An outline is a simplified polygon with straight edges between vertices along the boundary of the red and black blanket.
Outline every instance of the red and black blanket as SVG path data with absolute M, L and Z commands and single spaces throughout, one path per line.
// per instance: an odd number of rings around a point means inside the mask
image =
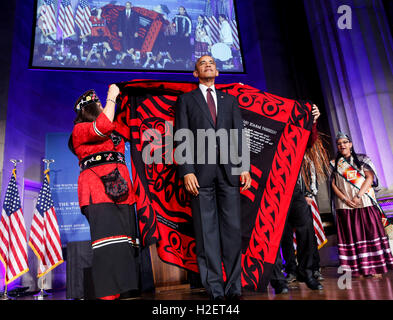
M 141 40 L 141 47 L 135 48 L 143 53 L 144 53 L 152 50 L 158 35 L 169 22 L 163 18 L 162 14 L 140 7 L 133 7 L 132 10 L 138 17 L 143 17 L 145 21 L 149 21 L 145 27 L 138 24 L 138 35 Z M 118 23 L 119 14 L 125 10 L 125 6 L 109 4 L 102 7 L 101 17 L 106 20 L 106 26 L 110 33 L 106 41 L 109 41 L 111 47 L 117 50 L 121 50 L 121 39 L 118 35 L 119 28 Z
M 242 284 L 244 288 L 254 291 L 265 291 L 270 277 L 271 269 L 278 253 L 282 234 L 293 191 L 298 175 L 312 127 L 311 103 L 292 100 L 267 93 L 247 85 L 233 83 L 231 84 L 216 84 L 216 88 L 237 97 L 242 113 L 244 126 L 247 132 L 251 154 L 251 165 L 252 187 L 241 194 L 242 208 Z M 159 257 L 166 262 L 198 273 L 195 251 L 195 240 L 193 230 L 189 196 L 178 176 L 175 164 L 156 163 L 146 164 L 142 159 L 142 152 L 147 143 L 153 144 L 153 150 L 159 150 L 165 159 L 172 156 L 170 145 L 173 141 L 173 123 L 177 97 L 182 94 L 197 88 L 197 83 L 175 82 L 166 82 L 154 80 L 137 80 L 129 82 L 119 83 L 121 104 L 116 117 L 119 132 L 130 141 L 132 174 L 137 200 L 136 206 L 142 243 L 146 246 L 156 243 Z M 160 133 L 160 139 L 147 139 L 143 136 L 151 128 Z

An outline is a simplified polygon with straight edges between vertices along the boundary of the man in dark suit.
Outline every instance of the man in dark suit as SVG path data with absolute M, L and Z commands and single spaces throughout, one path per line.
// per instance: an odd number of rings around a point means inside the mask
M 132 6 L 131 2 L 127 2 L 125 6 L 125 10 L 119 14 L 118 27 L 118 34 L 121 39 L 122 37 L 122 48 L 124 52 L 132 48 L 136 49 L 140 49 L 138 42 L 138 18 L 136 14 L 132 10 Z
M 215 89 L 214 83 L 218 73 L 214 59 L 209 56 L 203 56 L 196 62 L 194 74 L 199 80 L 199 89 L 183 94 L 178 98 L 175 118 L 176 136 L 180 129 L 184 132 L 185 141 L 177 145 L 175 156 L 180 177 L 184 178 L 185 187 L 191 195 L 191 205 L 196 241 L 196 252 L 201 281 L 211 299 L 218 300 L 239 298 L 241 294 L 241 245 L 240 184 L 244 185 L 241 191 L 249 189 L 251 182 L 249 171 L 249 151 L 240 137 L 243 129 L 242 116 L 235 97 Z M 181 144 L 185 144 L 189 151 L 185 161 L 179 161 L 178 152 L 185 146 Z M 212 132 L 214 136 L 208 135 L 208 144 L 201 143 L 201 133 Z M 222 263 L 224 266 L 226 281 L 223 280 Z M 190 141 L 196 142 L 192 147 Z

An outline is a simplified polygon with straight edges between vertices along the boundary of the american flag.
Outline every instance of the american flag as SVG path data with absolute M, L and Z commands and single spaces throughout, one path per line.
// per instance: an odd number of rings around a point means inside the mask
M 2 214 L 0 222 L 0 259 L 4 266 L 5 270 L 5 283 L 8 284 L 29 270 L 27 258 L 27 242 L 25 225 L 23 213 L 21 206 L 21 202 L 16 182 L 16 170 L 14 169 L 9 183 L 7 188 L 3 205 Z
M 313 201 L 311 207 L 312 214 L 313 216 L 313 223 L 315 235 L 317 239 L 317 244 L 319 250 L 322 247 L 327 243 L 327 239 L 324 231 L 322 221 L 319 212 L 317 204 L 314 197 L 313 196 Z M 294 231 L 293 236 L 294 241 L 294 245 L 295 251 L 297 247 L 296 238 L 296 234 Z
M 55 0 L 44 0 L 43 4 L 41 8 L 41 13 L 40 11 L 41 17 L 42 25 L 41 29 L 44 35 L 48 36 L 57 32 L 56 15 L 55 4 Z
M 213 44 L 219 43 L 220 41 L 220 22 L 216 19 L 215 15 L 210 17 L 205 17 L 208 27 L 209 25 L 210 31 L 210 36 Z M 235 20 L 228 20 L 229 25 L 230 24 L 232 31 L 233 41 L 233 45 L 236 50 L 240 50 L 240 45 L 238 32 L 237 28 L 237 24 Z
M 91 13 L 89 5 L 87 0 L 81 0 L 79 3 L 76 13 L 76 16 L 75 21 L 78 26 L 80 30 L 80 35 L 82 38 L 90 34 L 91 34 L 92 24 L 90 20 Z
M 46 170 L 43 185 L 40 190 L 36 206 L 30 231 L 29 245 L 36 255 L 39 260 L 38 275 L 36 276 L 41 277 L 62 263 L 63 259 L 59 229 L 49 184 L 49 170 Z
M 59 26 L 63 33 L 63 39 L 71 36 L 75 34 L 73 10 L 70 0 L 61 0 L 59 12 Z

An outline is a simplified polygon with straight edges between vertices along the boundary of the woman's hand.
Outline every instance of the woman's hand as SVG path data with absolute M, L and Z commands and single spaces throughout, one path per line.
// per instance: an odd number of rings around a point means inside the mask
M 108 90 L 107 99 L 110 99 L 116 101 L 117 96 L 119 95 L 120 91 L 117 85 L 115 84 L 111 84 Z
M 103 111 L 103 112 L 108 118 L 112 123 L 114 119 L 114 118 L 116 102 L 116 99 L 120 92 L 119 88 L 115 84 L 111 84 L 108 90 L 106 105 Z
M 354 206 L 359 207 L 361 203 L 361 198 L 359 198 L 356 196 L 354 198 L 353 196 L 352 202 L 356 205 Z
M 352 208 L 356 208 L 357 206 L 357 204 L 346 196 L 345 195 L 345 194 L 340 191 L 336 185 L 335 180 L 335 178 L 333 178 L 332 183 L 331 185 L 333 190 L 335 194 L 340 200 L 341 201 L 348 206 Z
M 316 106 L 318 105 L 313 104 L 312 113 L 312 114 L 314 118 L 313 123 L 316 123 L 317 120 L 320 116 L 320 112 L 318 107 Z
M 349 199 L 345 197 L 345 198 L 341 200 L 348 206 L 352 208 L 356 208 L 357 206 L 357 204 L 350 199 Z

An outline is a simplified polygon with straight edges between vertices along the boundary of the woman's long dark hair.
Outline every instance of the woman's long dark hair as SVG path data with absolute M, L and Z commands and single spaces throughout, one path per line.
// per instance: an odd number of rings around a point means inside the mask
M 95 102 L 91 102 L 86 106 L 81 109 L 77 114 L 76 118 L 74 120 L 74 124 L 76 124 L 84 122 L 91 122 L 95 121 L 98 116 L 101 112 L 99 104 Z
M 100 108 L 100 104 L 99 104 L 95 102 L 91 102 L 80 110 L 77 114 L 76 118 L 74 120 L 74 125 L 84 122 L 93 122 L 97 119 L 98 115 L 102 112 Z M 76 155 L 75 150 L 72 141 L 72 134 L 71 134 L 68 142 L 68 146 L 72 153 Z M 77 105 L 79 102 L 81 98 L 79 98 L 75 105 Z

